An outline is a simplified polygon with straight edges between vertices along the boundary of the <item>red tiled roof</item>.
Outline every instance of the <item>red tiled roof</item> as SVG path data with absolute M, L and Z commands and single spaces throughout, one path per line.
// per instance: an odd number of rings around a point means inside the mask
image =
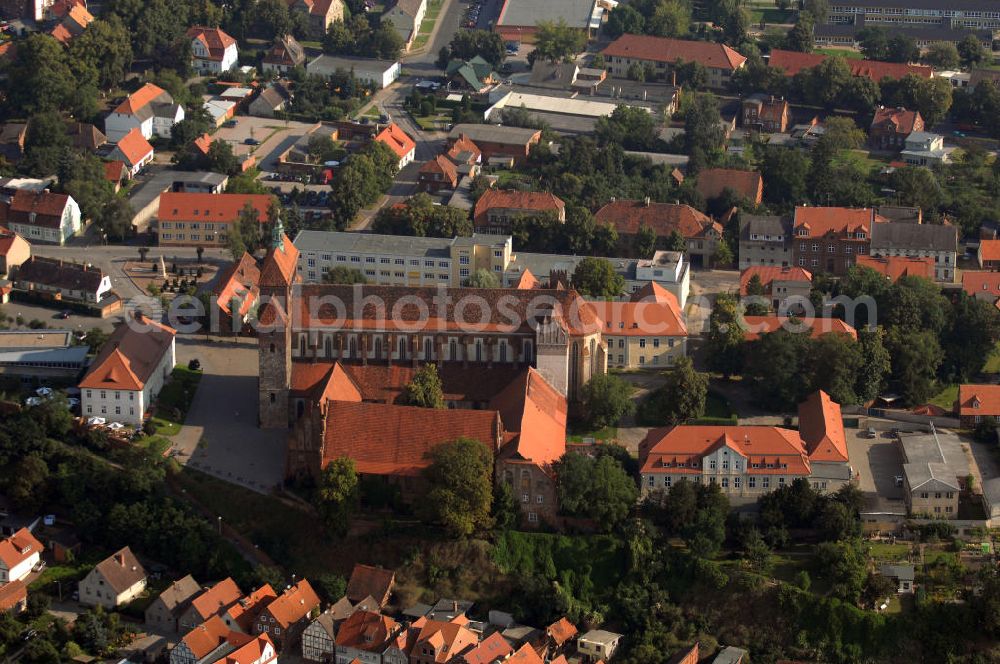
M 224 612 L 244 631 L 249 631 L 263 610 L 276 598 L 277 594 L 269 584 L 265 584 L 246 596 L 239 599 L 228 607 Z
M 0 559 L 4 564 L 8 572 L 14 567 L 36 554 L 41 555 L 44 549 L 42 545 L 27 528 L 22 528 L 0 543 Z
M 297 270 L 297 263 L 299 252 L 287 235 L 282 235 L 282 242 L 280 246 L 270 248 L 261 266 L 260 285 L 270 287 L 282 287 L 290 285 L 298 279 Z
M 386 602 L 394 584 L 395 576 L 393 571 L 374 566 L 355 564 L 346 589 L 346 596 L 348 600 L 357 603 L 369 596 L 379 602 L 380 606 Z
M 812 274 L 806 269 L 799 267 L 761 266 L 751 266 L 742 272 L 740 278 L 740 296 L 747 296 L 747 285 L 754 276 L 758 276 L 766 292 L 770 291 L 771 285 L 775 280 L 784 281 L 812 282 Z
M 217 648 L 226 640 L 230 633 L 229 629 L 221 618 L 217 616 L 212 616 L 207 620 L 189 631 L 182 639 L 196 659 L 200 660 Z
M 504 659 L 514 652 L 510 645 L 500 632 L 496 631 L 491 634 L 480 642 L 477 646 L 465 652 L 461 657 L 468 664 L 490 664 Z
M 219 223 L 232 223 L 237 221 L 246 204 L 250 203 L 258 213 L 260 224 L 267 223 L 270 205 L 273 199 L 272 195 L 250 194 L 165 192 L 160 196 L 159 217 L 160 222 L 187 221 L 197 221 Z
M 915 276 L 935 280 L 935 260 L 930 257 L 906 257 L 902 256 L 882 257 L 874 257 L 867 255 L 859 255 L 856 260 L 857 266 L 866 267 L 884 275 L 893 282 L 904 276 Z
M 335 645 L 372 652 L 382 653 L 389 639 L 398 629 L 398 623 L 391 618 L 374 612 L 362 610 L 355 612 L 342 623 L 337 633 Z
M 352 458 L 359 474 L 386 475 L 417 475 L 430 464 L 430 452 L 439 445 L 463 437 L 479 441 L 492 452 L 497 451 L 500 422 L 497 411 L 454 409 L 434 409 L 389 404 L 328 401 L 326 405 L 326 424 L 323 451 L 323 465 L 341 457 Z
M 546 633 L 552 640 L 557 647 L 561 646 L 578 634 L 578 629 L 566 617 L 562 617 L 546 629 Z
M 124 178 L 126 166 L 123 161 L 117 160 L 111 160 L 113 161 L 104 162 L 105 179 L 113 183 L 118 183 Z
M 285 629 L 303 619 L 314 609 L 319 607 L 320 601 L 314 590 L 306 579 L 302 579 L 295 585 L 287 589 L 275 599 L 268 604 L 264 612 L 270 615 L 281 628 Z
M 673 63 L 678 60 L 689 62 L 697 62 L 707 68 L 724 69 L 732 71 L 738 69 L 747 60 L 744 56 L 726 45 L 705 41 L 683 40 L 641 35 L 625 34 L 614 41 L 601 52 L 606 57 L 617 57 L 658 62 Z
M 568 408 L 566 398 L 554 389 L 537 370 L 529 367 L 521 375 L 490 401 L 490 408 L 498 411 L 505 431 L 514 435 L 504 450 L 525 460 L 544 466 L 556 462 L 565 452 L 566 430 Z
M 15 192 L 11 200 L 7 213 L 9 219 L 25 222 L 29 222 L 31 214 L 36 215 L 33 225 L 56 228 L 61 227 L 62 217 L 70 199 L 69 195 L 54 193 L 48 191 L 36 192 L 22 189 Z
M 383 143 L 393 151 L 400 159 L 404 158 L 415 149 L 415 143 L 396 123 L 391 123 L 377 135 L 374 140 Z
M 196 26 L 188 29 L 187 34 L 188 39 L 199 39 L 206 47 L 209 53 L 208 59 L 221 61 L 224 58 L 226 49 L 236 44 L 236 40 L 220 29 Z
M 20 604 L 26 602 L 27 596 L 27 588 L 22 580 L 14 580 L 0 587 L 0 612 L 5 612 L 10 611 Z
M 191 604 L 199 616 L 204 620 L 212 616 L 224 613 L 226 609 L 239 600 L 242 593 L 231 577 L 220 581 L 194 599 Z
M 151 154 L 154 150 L 152 146 L 143 135 L 140 129 L 136 127 L 131 129 L 116 145 L 116 150 L 121 154 L 125 161 L 129 166 L 133 167 L 139 164 Z
M 749 460 L 745 471 L 750 474 L 809 474 L 810 467 L 804 446 L 797 432 L 780 427 L 760 426 L 721 426 L 682 425 L 651 430 L 640 445 L 640 449 L 645 451 L 641 472 L 702 475 L 701 458 L 723 446 L 727 446 Z M 755 469 L 752 464 L 759 464 Z
M 218 278 L 214 292 L 217 297 L 217 304 L 224 313 L 231 315 L 230 305 L 234 297 L 240 297 L 240 316 L 245 316 L 255 304 L 259 297 L 259 289 L 260 271 L 254 258 L 245 251 L 240 260 L 229 265 Z
M 857 334 L 856 329 L 839 319 L 833 318 L 812 317 L 793 321 L 788 317 L 773 315 L 765 316 L 745 316 L 744 319 L 748 329 L 744 332 L 744 338 L 748 341 L 756 340 L 763 334 L 774 332 L 784 327 L 791 331 L 809 329 L 811 338 L 816 338 L 828 333 L 836 333 L 845 334 L 856 340 Z
M 1000 240 L 992 240 L 984 239 L 980 241 L 980 246 L 979 253 L 983 261 L 995 261 L 1000 260 Z
M 459 137 L 448 150 L 447 155 L 452 159 L 457 159 L 463 153 L 468 153 L 471 157 L 471 163 L 474 163 L 480 159 L 481 155 L 481 151 L 477 145 L 463 133 Z
M 267 634 L 252 636 L 232 632 L 229 636 L 229 642 L 238 647 L 234 651 L 217 660 L 212 664 L 270 664 L 278 662 L 273 643 Z M 263 660 L 265 653 L 269 653 L 271 657 Z
M 69 8 L 66 17 L 74 23 L 81 29 L 85 29 L 95 20 L 94 17 L 83 3 L 74 3 Z
M 457 183 L 458 177 L 457 169 L 454 163 L 449 159 L 443 155 L 438 155 L 423 164 L 418 171 L 422 174 L 439 174 L 445 177 L 452 187 Z
M 871 125 L 872 129 L 883 124 L 892 124 L 895 129 L 895 133 L 908 135 L 915 131 L 920 116 L 919 112 L 902 108 L 889 108 L 883 107 L 876 110 Z
M 505 661 L 505 664 L 543 664 L 543 660 L 535 650 L 529 643 L 525 643 L 513 654 Z
M 541 283 L 533 274 L 530 270 L 526 268 L 523 273 L 522 272 L 517 281 L 511 287 L 521 290 L 531 290 L 540 287 Z
M 667 291 L 656 300 L 650 299 L 625 301 L 615 300 L 603 300 L 591 301 L 590 305 L 602 321 L 604 334 L 610 336 L 687 336 L 687 331 L 675 296 Z
M 845 60 L 853 76 L 863 76 L 878 82 L 884 78 L 901 79 L 910 73 L 924 78 L 930 78 L 933 73 L 933 68 L 927 66 L 854 59 L 849 58 Z M 793 76 L 803 69 L 814 67 L 827 59 L 827 55 L 804 53 L 779 49 L 772 49 L 768 63 L 770 67 L 781 68 L 787 76 Z
M 206 156 L 213 141 L 212 137 L 209 134 L 205 133 L 193 140 L 194 147 L 200 152 Z
M 940 417 L 948 415 L 951 411 L 945 409 L 935 404 L 922 404 L 911 409 L 911 412 L 915 414 L 936 417 Z
M 443 664 L 459 654 L 466 649 L 478 643 L 478 638 L 475 633 L 464 626 L 455 622 L 447 622 L 435 620 L 428 620 L 421 629 L 414 643 L 414 648 L 419 648 L 423 645 L 429 647 L 433 654 L 433 661 Z
M 146 83 L 143 87 L 130 95 L 113 111 L 116 113 L 130 115 L 134 114 L 140 109 L 144 107 L 161 95 L 167 94 L 163 89 L 151 83 Z
M 607 203 L 594 214 L 595 223 L 610 224 L 620 233 L 632 235 L 637 233 L 642 225 L 651 229 L 660 237 L 669 236 L 675 229 L 686 238 L 702 237 L 707 229 L 713 227 L 712 219 L 688 205 L 651 202 L 647 205 L 643 200 L 617 200 Z
M 139 322 L 145 329 L 133 329 L 131 322 L 120 324 L 111 335 L 79 384 L 79 388 L 129 390 L 141 390 L 150 377 L 165 354 L 170 350 L 176 331 L 169 327 L 154 321 L 140 314 Z
M 959 388 L 958 402 L 959 416 L 991 416 L 996 417 L 1000 416 L 1000 385 L 988 384 L 961 384 Z
M 16 243 L 22 243 L 27 244 L 27 241 L 22 238 L 16 233 L 4 227 L 0 227 L 0 256 L 6 256 L 11 250 Z
M 885 220 L 877 214 L 873 208 L 817 207 L 797 206 L 795 210 L 793 221 L 793 232 L 797 238 L 799 230 L 803 228 L 808 231 L 808 237 L 821 237 L 830 232 L 839 235 L 846 233 L 864 232 L 870 239 L 871 222 Z
M 478 200 L 475 207 L 474 218 L 478 220 L 485 217 L 489 210 L 495 208 L 536 211 L 543 212 L 548 211 L 557 212 L 565 208 L 565 203 L 561 199 L 549 192 L 534 192 L 511 190 L 488 189 Z
M 1000 272 L 974 271 L 964 271 L 962 274 L 962 289 L 971 297 L 977 297 L 981 298 L 986 297 L 992 302 L 1000 298 Z
M 700 171 L 697 176 L 696 188 L 700 195 L 707 200 L 721 196 L 726 188 L 730 189 L 740 196 L 756 204 L 760 203 L 762 199 L 763 181 L 759 172 L 733 169 L 714 168 Z
M 66 46 L 74 37 L 73 33 L 63 24 L 59 23 L 53 27 L 49 34 L 55 39 Z
M 799 431 L 811 461 L 847 462 L 849 457 L 840 405 L 833 401 L 827 393 L 821 390 L 809 395 L 798 407 Z

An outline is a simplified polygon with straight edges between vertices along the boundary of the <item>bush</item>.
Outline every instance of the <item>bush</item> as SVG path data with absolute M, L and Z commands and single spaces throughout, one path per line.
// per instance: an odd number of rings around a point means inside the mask
M 158 425 L 151 419 L 146 421 L 143 425 L 143 430 L 146 435 L 155 435 L 158 430 Z

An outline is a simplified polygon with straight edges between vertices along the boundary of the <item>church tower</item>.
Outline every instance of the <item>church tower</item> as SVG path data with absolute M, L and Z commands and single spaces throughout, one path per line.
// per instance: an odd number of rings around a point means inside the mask
M 280 218 L 274 220 L 269 251 L 262 264 L 259 283 L 262 306 L 260 314 L 260 326 L 258 330 L 259 352 L 259 379 L 258 383 L 259 423 L 262 428 L 288 428 L 290 420 L 290 408 L 289 399 L 292 369 L 292 325 L 295 318 L 291 313 L 293 307 L 297 302 L 295 287 L 298 277 L 297 271 L 298 251 L 284 232 Z

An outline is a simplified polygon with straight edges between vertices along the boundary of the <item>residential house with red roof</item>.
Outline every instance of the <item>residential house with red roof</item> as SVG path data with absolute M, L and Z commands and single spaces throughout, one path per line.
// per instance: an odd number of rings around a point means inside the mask
M 187 631 L 180 641 L 171 649 L 169 656 L 169 664 L 200 664 L 217 661 L 219 657 L 223 657 L 234 649 L 229 639 L 232 632 L 218 616 L 211 616 L 209 619 Z
M 412 138 L 403 131 L 396 123 L 391 123 L 375 136 L 374 140 L 382 143 L 388 147 L 399 159 L 398 166 L 401 169 L 413 161 L 415 157 L 415 149 L 416 145 Z
M 319 613 L 320 600 L 307 580 L 303 579 L 294 585 L 285 589 L 285 591 L 266 605 L 253 624 L 253 634 L 269 636 L 279 651 L 297 639 L 310 620 L 313 612 Z
M 249 206 L 255 211 L 262 226 L 270 222 L 272 195 L 256 194 L 219 194 L 176 192 L 165 192 L 159 196 L 159 246 L 188 246 L 227 247 L 229 234 L 240 219 L 242 213 Z
M 345 6 L 343 0 L 287 0 L 289 10 L 295 12 L 306 15 L 308 19 L 309 32 L 316 38 L 321 38 L 325 36 L 331 24 L 337 21 L 345 20 Z
M 813 339 L 829 333 L 843 334 L 857 340 L 857 333 L 854 327 L 839 319 L 813 316 L 798 318 L 776 315 L 765 315 L 763 316 L 744 316 L 745 329 L 743 338 L 748 341 L 759 339 L 761 335 L 784 329 L 792 333 L 804 333 L 808 332 Z
M 402 626 L 390 617 L 369 610 L 360 610 L 355 612 L 341 624 L 335 638 L 336 664 L 349 664 L 355 661 L 378 664 L 382 661 L 382 655 L 393 646 L 397 636 L 404 630 Z
M 141 425 L 147 412 L 176 365 L 175 340 L 176 331 L 139 313 L 135 318 L 119 325 L 102 348 L 79 384 L 81 392 L 81 412 L 86 417 L 95 416 L 136 426 Z
M 459 179 L 457 167 L 446 155 L 439 155 L 421 165 L 418 175 L 418 185 L 421 191 L 435 193 L 444 189 L 453 189 L 457 186 Z
M 57 259 L 33 256 L 20 265 L 14 276 L 14 288 L 55 302 L 68 301 L 99 305 L 113 295 L 110 277 L 104 273 L 99 267 Z
M 760 172 L 720 168 L 702 169 L 697 175 L 696 190 L 705 200 L 709 200 L 720 197 L 728 189 L 741 198 L 757 205 L 761 204 L 763 189 L 763 182 Z
M 105 133 L 109 141 L 114 142 L 120 141 L 132 128 L 139 128 L 144 138 L 151 139 L 153 135 L 170 138 L 172 126 L 184 118 L 184 108 L 175 103 L 171 95 L 161 88 L 151 83 L 146 83 L 120 103 L 105 119 Z
M 549 654 L 559 653 L 567 649 L 570 643 L 578 634 L 578 628 L 564 616 L 557 621 L 547 627 L 545 631 L 549 641 Z
M 6 613 L 10 613 L 16 616 L 26 610 L 27 606 L 27 587 L 23 581 L 18 580 L 6 584 L 0 587 L 0 612 Z
M 658 249 L 665 249 L 673 232 L 677 231 L 687 242 L 687 253 L 692 263 L 708 265 L 724 232 L 721 225 L 689 205 L 654 202 L 648 197 L 643 200 L 614 199 L 595 212 L 594 219 L 599 224 L 610 224 L 618 233 L 620 245 L 624 251 L 634 251 L 640 229 L 644 227 L 655 232 Z
M 221 617 L 228 627 L 232 630 L 251 635 L 259 617 L 266 607 L 278 596 L 270 584 L 265 584 L 250 593 L 240 598 L 235 602 L 228 606 Z
M 31 245 L 17 233 L 7 228 L 0 226 L 0 276 L 6 276 L 12 272 L 31 257 Z
M 875 112 L 869 131 L 869 143 L 874 149 L 889 151 L 898 151 L 906 148 L 906 140 L 912 133 L 924 131 L 924 121 L 919 111 L 902 108 L 890 108 L 880 107 Z
M 793 303 L 789 298 L 804 298 L 808 300 L 812 286 L 812 274 L 804 268 L 793 267 L 765 266 L 761 265 L 748 267 L 741 272 L 740 281 L 740 297 L 748 297 L 747 288 L 753 278 L 757 276 L 764 290 L 763 296 L 770 300 L 770 306 L 776 311 L 780 310 L 783 302 Z
M 139 128 L 133 128 L 119 140 L 109 155 L 110 159 L 119 161 L 125 165 L 126 172 L 129 178 L 133 178 L 148 164 L 154 159 L 154 149 Z
M 297 66 L 304 66 L 306 59 L 305 50 L 292 35 L 287 35 L 277 38 L 265 55 L 262 61 L 262 69 L 265 74 L 276 72 L 280 75 L 286 74 Z
M 607 46 L 602 52 L 606 65 L 613 77 L 627 78 L 630 66 L 653 67 L 657 78 L 669 78 L 669 73 L 678 61 L 685 63 L 696 62 L 706 69 L 708 87 L 723 88 L 727 86 L 733 73 L 742 67 L 746 61 L 745 57 L 726 45 L 714 42 L 676 39 L 644 35 L 624 34 Z
M 972 429 L 986 417 L 993 417 L 1000 423 L 1000 385 L 986 384 L 961 384 L 959 388 L 957 406 L 958 414 L 962 428 Z
M 238 47 L 235 39 L 219 28 L 212 28 L 201 26 L 195 26 L 188 29 L 186 35 L 191 41 L 192 63 L 195 70 L 205 75 L 216 74 L 229 71 L 235 67 L 238 62 Z
M 461 653 L 477 645 L 479 641 L 478 636 L 464 625 L 457 621 L 453 622 L 447 622 L 435 620 L 426 620 L 421 626 L 410 653 L 409 664 L 446 664 Z
M 1000 308 L 1000 272 L 963 271 L 962 276 L 962 288 L 969 296 L 984 300 Z
M 670 292 L 658 284 L 651 282 L 647 287 L 632 294 L 629 300 L 594 300 L 589 303 L 601 321 L 603 337 L 607 345 L 609 366 L 627 369 L 659 368 L 673 366 L 677 359 L 686 355 L 688 334 L 677 298 Z
M 7 583 L 24 580 L 30 573 L 35 565 L 40 563 L 43 546 L 27 528 L 22 528 L 0 543 L 0 582 Z
M 205 622 L 214 616 L 222 617 L 229 607 L 236 603 L 242 596 L 242 592 L 232 578 L 225 578 L 194 597 L 187 608 L 183 610 L 178 620 L 178 630 L 184 633 Z
M 859 256 L 856 260 L 857 265 L 871 269 L 885 276 L 889 281 L 894 282 L 904 276 L 916 276 L 935 281 L 935 263 L 933 258 L 927 257 L 913 257 L 897 256 L 883 257 Z
M 252 637 L 234 633 L 230 633 L 228 641 L 235 649 L 215 660 L 211 664 L 277 664 L 278 660 L 277 651 L 273 642 L 266 634 Z
M 514 220 L 520 217 L 536 217 L 550 214 L 559 222 L 565 222 L 565 203 L 551 192 L 536 192 L 494 189 L 491 188 L 484 192 L 476 202 L 473 217 L 475 232 L 499 235 L 510 235 Z
M 123 180 L 127 179 L 129 175 L 125 162 L 118 160 L 104 162 L 104 174 L 105 180 L 112 184 L 115 192 L 120 191 Z
M 240 331 L 259 301 L 259 287 L 260 271 L 256 261 L 249 253 L 245 252 L 240 260 L 232 263 L 219 275 L 213 290 L 216 297 L 214 304 L 218 311 L 218 328 L 223 334 L 230 333 L 236 334 Z
M 741 124 L 745 129 L 765 133 L 781 133 L 786 131 L 791 117 L 790 106 L 785 99 L 758 93 L 749 96 L 743 100 L 741 110 Z
M 846 58 L 845 62 L 851 71 L 852 76 L 869 78 L 877 83 L 884 78 L 899 79 L 911 74 L 923 78 L 930 78 L 934 70 L 928 66 L 886 62 L 851 58 Z M 814 67 L 826 60 L 829 56 L 817 53 L 807 53 L 777 49 L 771 49 L 768 61 L 769 67 L 781 69 L 786 76 L 791 77 L 803 70 Z
M 464 664 L 494 664 L 506 660 L 514 651 L 509 642 L 505 639 L 500 631 L 494 631 L 475 646 L 460 654 L 455 661 Z
M 190 574 L 172 583 L 155 598 L 144 611 L 144 624 L 151 628 L 176 633 L 180 627 L 179 620 L 181 616 L 190 606 L 192 602 L 203 590 Z
M 839 407 L 826 394 L 809 396 L 799 410 L 799 430 L 768 426 L 717 426 L 683 425 L 653 429 L 639 445 L 642 495 L 667 490 L 676 482 L 686 480 L 701 484 L 717 484 L 732 504 L 743 504 L 754 501 L 767 492 L 789 484 L 797 478 L 805 478 L 819 490 L 832 493 L 848 482 L 852 475 Z
M 64 45 L 68 46 L 71 41 L 82 34 L 95 19 L 83 3 L 68 3 L 64 5 L 65 11 L 61 14 L 59 22 L 48 32 L 51 36 Z
M 0 222 L 29 242 L 55 244 L 62 245 L 81 230 L 81 213 L 78 203 L 68 194 L 54 193 L 48 190 L 34 191 L 27 189 L 19 189 L 9 198 L 0 199 Z
M 360 564 L 355 564 L 347 586 L 345 595 L 349 601 L 356 604 L 368 598 L 373 599 L 380 608 L 387 604 L 395 582 L 395 574 L 392 570 L 388 570 L 380 567 Z
M 870 254 L 871 234 L 874 223 L 886 221 L 874 208 L 853 208 L 797 206 L 792 223 L 792 244 L 794 264 L 809 270 L 813 273 L 825 271 L 843 277 L 850 267 L 854 265 L 858 256 Z
M 993 271 L 1000 270 L 1000 240 L 984 239 L 980 241 L 977 253 L 977 260 L 980 268 Z
M 448 136 L 449 147 L 466 140 L 473 142 L 481 153 L 481 162 L 487 163 L 494 159 L 504 163 L 521 164 L 527 159 L 531 151 L 541 140 L 541 130 L 535 129 L 493 125 L 489 124 L 458 124 L 453 127 Z
M 126 546 L 99 563 L 78 583 L 79 603 L 88 606 L 102 606 L 107 609 L 113 609 L 128 603 L 135 599 L 146 589 L 147 573 L 130 548 Z

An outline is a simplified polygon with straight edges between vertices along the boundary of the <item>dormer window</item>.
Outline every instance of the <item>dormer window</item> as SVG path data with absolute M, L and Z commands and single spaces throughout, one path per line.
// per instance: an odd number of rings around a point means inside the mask
M 976 409 L 980 408 L 981 404 L 980 400 L 978 398 L 974 398 L 972 404 L 973 408 L 977 408 Z

